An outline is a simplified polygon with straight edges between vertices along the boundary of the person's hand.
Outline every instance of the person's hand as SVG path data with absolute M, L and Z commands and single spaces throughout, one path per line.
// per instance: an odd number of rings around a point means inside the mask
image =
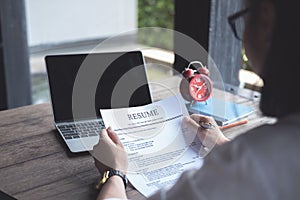
M 206 148 L 206 151 L 210 151 L 214 146 L 215 145 L 220 145 L 225 143 L 229 141 L 224 135 L 217 124 L 215 120 L 211 117 L 195 114 L 193 114 L 189 117 L 185 117 L 184 120 L 184 127 L 188 129 L 190 133 L 188 134 L 196 134 L 199 139 L 204 147 Z
M 100 133 L 100 136 L 98 144 L 96 144 L 93 148 L 92 154 L 97 168 L 101 174 L 105 171 L 111 168 L 113 169 L 123 171 L 121 172 L 126 173 L 128 165 L 128 159 L 127 154 L 123 146 L 116 133 L 109 127 L 107 130 L 103 129 Z

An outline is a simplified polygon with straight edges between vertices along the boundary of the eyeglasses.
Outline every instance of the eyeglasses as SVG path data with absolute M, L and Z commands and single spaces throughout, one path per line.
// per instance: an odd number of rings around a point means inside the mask
M 244 20 L 243 15 L 247 14 L 249 12 L 250 8 L 246 8 L 228 17 L 228 22 L 233 32 L 235 37 L 239 40 L 242 41 L 243 39 L 244 30 L 245 26 L 245 18 Z

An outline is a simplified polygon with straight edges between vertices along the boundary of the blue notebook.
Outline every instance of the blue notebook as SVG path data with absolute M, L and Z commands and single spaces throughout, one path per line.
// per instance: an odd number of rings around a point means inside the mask
M 206 102 L 198 102 L 192 103 L 187 105 L 188 110 L 192 113 L 200 114 L 213 117 L 220 126 L 223 126 L 242 119 L 248 116 L 254 112 L 254 109 L 251 107 L 219 99 L 210 97 Z

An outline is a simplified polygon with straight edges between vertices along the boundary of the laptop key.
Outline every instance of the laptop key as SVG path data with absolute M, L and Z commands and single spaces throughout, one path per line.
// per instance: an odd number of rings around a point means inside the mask
M 78 136 L 78 134 L 65 134 L 67 135 L 63 135 L 66 137 Z
M 79 134 L 75 131 L 66 131 L 61 133 L 64 135 L 71 134 Z
M 61 129 L 59 130 L 63 133 L 67 133 L 74 132 L 74 130 L 66 129 Z
M 80 135 L 80 137 L 88 137 L 88 135 L 87 134 L 84 134 Z

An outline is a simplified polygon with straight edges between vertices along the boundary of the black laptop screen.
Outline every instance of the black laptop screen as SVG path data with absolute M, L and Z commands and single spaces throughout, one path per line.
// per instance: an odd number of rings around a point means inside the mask
M 138 106 L 147 104 L 152 102 L 149 88 L 147 81 L 146 71 L 142 54 L 138 51 L 132 52 L 99 53 L 89 54 L 55 55 L 46 56 L 45 58 L 49 83 L 52 104 L 54 117 L 56 122 L 73 121 L 72 98 L 74 98 L 73 93 L 74 85 L 76 77 L 82 66 L 87 67 L 86 70 L 91 69 L 90 73 L 94 73 L 93 70 L 98 73 L 96 90 L 92 96 L 95 106 L 93 113 L 84 111 L 84 107 L 89 105 L 81 105 L 83 111 L 78 113 L 75 119 L 91 119 L 95 116 L 100 117 L 99 108 L 107 109 L 112 108 Z M 137 88 L 130 96 L 130 99 L 123 97 L 131 88 Z M 87 89 L 89 89 L 89 77 L 84 77 L 84 85 L 87 85 Z M 112 96 L 116 98 L 118 103 L 114 103 Z M 123 80 L 122 84 L 120 84 L 119 80 Z M 147 83 L 142 85 L 141 83 Z

